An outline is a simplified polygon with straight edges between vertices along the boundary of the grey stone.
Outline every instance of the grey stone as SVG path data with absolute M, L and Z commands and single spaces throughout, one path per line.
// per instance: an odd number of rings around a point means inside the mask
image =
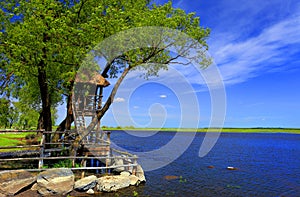
M 122 176 L 130 176 L 130 172 L 124 171 L 119 174 Z
M 107 192 L 111 192 L 116 191 L 123 188 L 129 187 L 131 182 L 129 177 L 118 175 L 114 176 L 105 176 L 98 179 L 98 183 L 97 187 L 98 191 Z
M 130 185 L 137 186 L 138 186 L 141 181 L 140 181 L 138 177 L 134 175 L 130 175 L 129 177 L 130 181 Z
M 74 189 L 81 191 L 86 191 L 95 187 L 98 181 L 96 176 L 92 175 L 93 176 L 89 176 L 79 180 L 75 182 Z
M 49 195 L 53 194 L 58 195 L 65 195 L 73 190 L 74 182 L 74 176 L 73 172 L 69 169 L 65 168 L 61 168 L 59 169 L 51 169 L 40 173 L 37 178 L 37 184 L 38 192 L 43 195 Z
M 89 189 L 86 193 L 91 195 L 95 193 L 93 189 Z
M 137 165 L 136 170 L 136 172 L 135 176 L 137 176 L 139 178 L 140 182 L 146 182 L 146 180 L 143 169 L 142 169 L 141 165 Z
M 5 195 L 14 195 L 23 189 L 29 186 L 35 182 L 36 181 L 36 177 L 31 174 L 30 172 L 23 170 L 15 170 L 11 171 L 6 171 L 0 172 L 0 191 Z
M 114 160 L 114 164 L 112 165 L 116 166 L 120 166 L 124 165 L 124 163 L 123 159 L 119 158 L 115 158 Z M 121 172 L 125 170 L 125 168 L 123 167 L 117 167 L 119 168 L 115 168 L 114 171 L 119 172 Z

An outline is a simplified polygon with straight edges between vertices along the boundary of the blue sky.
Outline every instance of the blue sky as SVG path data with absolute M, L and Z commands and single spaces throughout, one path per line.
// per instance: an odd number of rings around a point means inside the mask
M 210 54 L 214 59 L 224 82 L 226 93 L 226 114 L 223 127 L 277 127 L 300 128 L 300 39 L 300 2 L 296 0 L 271 0 L 267 1 L 255 0 L 213 0 L 209 1 L 199 0 L 173 1 L 173 6 L 183 9 L 187 12 L 195 12 L 200 18 L 201 26 L 211 28 L 211 34 L 208 41 Z M 196 83 L 197 79 L 191 73 L 191 83 L 197 98 L 197 103 L 188 99 L 182 99 L 175 90 L 155 80 L 148 82 L 141 86 L 135 87 L 134 91 L 129 91 L 131 95 L 124 96 L 121 91 L 117 94 L 115 102 L 106 116 L 102 121 L 102 125 L 115 126 L 119 125 L 126 126 L 132 125 L 138 127 L 195 127 L 208 127 L 211 119 L 211 98 L 210 91 L 201 83 Z M 183 125 L 180 125 L 183 115 L 185 119 Z M 168 1 L 156 0 L 157 3 L 164 3 Z

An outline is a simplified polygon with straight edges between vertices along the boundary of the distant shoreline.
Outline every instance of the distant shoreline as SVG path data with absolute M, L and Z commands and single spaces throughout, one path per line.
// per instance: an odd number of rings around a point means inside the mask
M 200 128 L 196 129 L 190 128 L 183 128 L 177 129 L 179 128 L 144 128 L 124 127 L 102 127 L 102 130 L 107 131 L 111 131 L 116 130 L 120 131 L 124 130 L 131 131 L 152 131 L 173 132 L 198 132 L 202 133 L 206 132 L 219 132 L 220 130 L 216 128 L 210 128 L 209 131 L 208 130 L 208 128 Z M 221 132 L 226 133 L 283 133 L 296 134 L 300 134 L 300 128 L 265 128 L 261 127 L 263 128 L 221 128 Z M 8 129 L 3 129 L 3 131 L 11 131 Z M 14 128 L 12 131 L 16 131 Z M 20 130 L 20 133 L 22 133 L 22 130 Z M 34 129 L 33 132 L 35 131 Z
M 228 133 L 285 133 L 296 134 L 300 134 L 300 128 L 223 128 L 222 127 L 221 132 Z M 136 131 L 155 131 L 174 132 L 217 132 L 221 130 L 214 128 L 210 128 L 209 130 L 206 128 L 193 129 L 191 128 L 183 128 L 179 129 L 173 128 L 139 128 L 125 127 L 121 128 L 107 127 L 106 128 L 102 128 L 103 130 L 110 131 L 116 130 L 123 131 L 121 130 Z

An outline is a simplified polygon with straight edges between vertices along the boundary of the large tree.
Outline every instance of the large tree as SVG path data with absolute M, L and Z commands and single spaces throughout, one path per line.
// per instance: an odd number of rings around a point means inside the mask
M 55 107 L 57 103 L 66 98 L 67 108 L 66 118 L 59 126 L 60 130 L 69 129 L 73 120 L 71 101 L 75 75 L 87 53 L 92 50 L 95 46 L 106 38 L 117 33 L 134 27 L 151 26 L 160 26 L 173 28 L 186 33 L 206 47 L 205 40 L 209 34 L 209 30 L 199 26 L 199 18 L 192 13 L 186 14 L 182 9 L 173 9 L 171 3 L 158 6 L 147 0 L 106 0 L 102 1 L 94 0 L 43 0 L 21 1 L 2 0 L 1 5 L 1 29 L 0 33 L 1 77 L 1 83 L 11 91 L 16 98 L 21 98 L 25 94 L 29 94 L 31 99 L 27 99 L 28 104 L 33 103 L 40 107 L 43 124 L 43 129 L 52 131 L 51 116 L 51 107 Z M 121 82 L 128 72 L 139 64 L 149 62 L 159 62 L 162 69 L 175 58 L 164 50 L 153 47 L 148 49 L 133 50 L 110 60 L 102 72 L 102 76 L 112 76 L 116 73 L 122 72 L 119 80 L 106 103 L 97 118 L 101 119 L 111 104 Z M 153 66 L 143 67 L 151 75 L 155 75 L 160 68 L 156 65 L 155 70 Z M 46 139 L 50 141 L 50 135 Z

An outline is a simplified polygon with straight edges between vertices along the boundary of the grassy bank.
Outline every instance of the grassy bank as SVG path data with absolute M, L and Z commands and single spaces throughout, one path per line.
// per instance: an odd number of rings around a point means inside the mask
M 300 129 L 296 128 L 223 128 L 222 127 L 221 132 L 234 133 L 283 133 L 300 134 Z M 179 129 L 173 128 L 138 128 L 126 127 L 122 128 L 118 127 L 117 128 L 111 127 L 107 127 L 109 128 L 103 128 L 103 130 L 111 131 L 112 130 L 122 130 L 141 131 L 160 131 L 173 132 L 177 131 L 182 132 L 215 132 L 220 130 L 215 129 L 199 128 L 198 129 L 184 128 Z
M 22 133 L 12 133 L 6 132 L 8 133 L 0 133 L 0 146 L 20 146 L 27 145 L 31 143 L 34 141 L 33 137 L 35 133 L 34 132 L 30 133 L 26 132 Z M 0 152 L 4 152 L 18 150 L 20 149 L 0 149 Z

